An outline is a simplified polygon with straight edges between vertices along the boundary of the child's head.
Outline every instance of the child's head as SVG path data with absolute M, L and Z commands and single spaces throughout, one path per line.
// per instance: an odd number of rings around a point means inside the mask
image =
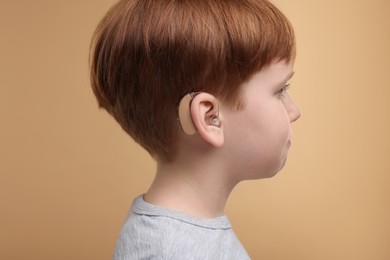
M 295 52 L 295 46 L 293 30 L 285 16 L 274 6 L 265 0 L 121 0 L 108 12 L 99 25 L 95 34 L 91 54 L 91 75 L 92 87 L 101 107 L 105 108 L 119 123 L 123 129 L 150 153 L 162 159 L 172 159 L 175 154 L 176 142 L 180 127 L 178 120 L 178 105 L 182 97 L 191 92 L 207 92 L 217 97 L 219 101 L 230 106 L 237 106 L 246 101 L 241 98 L 241 85 L 257 72 L 276 60 L 293 60 Z

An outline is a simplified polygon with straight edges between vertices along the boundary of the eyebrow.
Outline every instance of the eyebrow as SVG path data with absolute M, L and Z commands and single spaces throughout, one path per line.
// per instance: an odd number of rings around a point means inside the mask
M 278 83 L 278 87 L 282 86 L 280 85 L 284 85 L 288 83 L 289 83 L 289 81 L 293 76 L 295 73 L 295 71 L 291 71 L 285 78 Z
M 286 82 L 292 78 L 294 76 L 295 72 L 296 71 L 292 71 L 292 72 L 288 74 L 284 81 L 285 82 Z

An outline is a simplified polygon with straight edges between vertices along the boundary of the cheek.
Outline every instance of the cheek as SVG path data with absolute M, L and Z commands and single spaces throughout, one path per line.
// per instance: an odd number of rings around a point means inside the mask
M 261 126 L 262 130 L 259 134 L 259 140 L 261 140 L 260 147 L 263 157 L 267 159 L 271 164 L 276 164 L 278 165 L 280 161 L 284 161 L 287 154 L 290 143 L 289 141 L 291 136 L 290 129 L 290 124 L 288 116 L 286 112 L 283 107 L 278 107 L 280 108 L 274 110 L 275 113 L 270 114 L 267 116 L 267 120 L 264 120 Z
M 232 168 L 237 167 L 241 173 L 245 171 L 244 179 L 253 179 L 271 177 L 277 173 L 283 166 L 285 161 L 288 150 L 288 142 L 290 134 L 289 125 L 289 121 L 285 112 L 276 109 L 272 111 L 265 111 L 254 113 L 248 113 L 238 116 L 233 120 L 230 116 L 228 122 L 226 122 L 225 148 L 229 151 L 229 157 L 233 164 Z
M 290 137 L 290 123 L 288 115 L 283 105 L 279 103 L 279 104 L 274 105 L 273 109 L 268 111 L 268 113 L 262 115 L 262 117 L 257 127 L 264 137 L 265 141 L 273 145 L 277 145 L 277 143 L 286 143 Z

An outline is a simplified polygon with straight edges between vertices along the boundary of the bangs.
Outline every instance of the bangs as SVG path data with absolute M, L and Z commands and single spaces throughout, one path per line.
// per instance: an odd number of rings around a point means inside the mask
M 258 71 L 269 64 L 276 59 L 289 61 L 295 59 L 295 41 L 293 29 L 286 17 L 274 6 L 270 2 L 258 1 L 248 1 L 248 6 L 241 5 L 241 17 L 238 19 L 231 19 L 232 23 L 228 29 L 230 33 L 230 38 L 233 54 L 233 58 L 238 61 L 242 60 L 243 69 L 248 68 L 249 72 L 254 73 L 250 70 Z M 233 11 L 228 15 L 234 16 L 234 9 Z
M 285 60 L 287 62 L 293 62 L 295 58 L 295 40 L 293 28 L 285 15 L 278 10 L 273 4 L 268 1 L 250 0 L 232 0 L 218 2 L 214 1 L 202 1 L 208 3 L 211 14 L 202 17 L 208 17 L 207 21 L 203 21 L 208 25 L 203 27 L 202 33 L 198 37 L 208 46 L 202 46 L 203 49 L 208 49 L 207 54 L 200 55 L 207 58 L 209 71 L 203 71 L 207 84 L 197 84 L 197 91 L 207 91 L 219 97 L 229 105 L 236 106 L 240 106 L 241 101 L 240 94 L 240 85 L 254 74 L 275 61 Z

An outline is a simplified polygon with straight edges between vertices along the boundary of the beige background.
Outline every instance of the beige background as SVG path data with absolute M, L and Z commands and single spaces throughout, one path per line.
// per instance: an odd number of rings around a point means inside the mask
M 292 260 L 365 259 L 390 260 L 390 78 L 390 2 L 386 0 L 332 0 L 324 1 L 302 0 L 275 0 L 276 4 L 285 12 L 295 26 L 298 44 L 298 54 L 291 91 L 302 111 L 302 118 L 295 124 L 293 145 L 288 166 L 274 179 L 241 183 L 233 193 L 226 210 L 238 235 L 253 259 Z M 52 1 L 10 1 L 0 0 L 0 253 L 0 259 L 110 259 L 120 227 L 133 197 L 145 191 L 153 176 L 154 163 L 147 154 L 131 141 L 114 121 L 103 111 L 99 111 L 89 86 L 87 64 L 89 42 L 95 25 L 114 0 Z

